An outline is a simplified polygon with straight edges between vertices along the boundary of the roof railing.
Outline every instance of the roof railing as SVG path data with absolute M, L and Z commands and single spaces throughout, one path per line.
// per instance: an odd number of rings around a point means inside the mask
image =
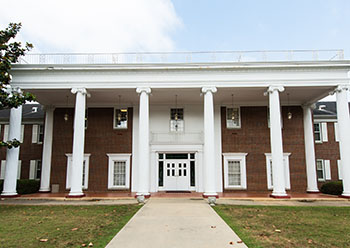
M 341 49 L 330 49 L 328 50 L 273 50 L 251 51 L 207 51 L 185 52 L 135 52 L 113 53 L 51 53 L 41 54 L 29 53 L 20 59 L 19 63 L 22 64 L 120 64 L 173 63 L 206 63 L 241 62 L 256 62 L 301 61 L 321 61 L 344 60 L 344 51 Z

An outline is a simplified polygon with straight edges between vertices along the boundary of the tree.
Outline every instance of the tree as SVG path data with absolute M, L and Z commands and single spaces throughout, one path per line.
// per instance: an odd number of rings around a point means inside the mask
M 23 92 L 19 89 L 13 88 L 10 86 L 11 78 L 11 72 L 12 64 L 17 63 L 21 56 L 24 56 L 26 52 L 30 51 L 33 47 L 33 45 L 27 42 L 23 48 L 21 42 L 18 42 L 11 40 L 14 39 L 21 28 L 21 23 L 10 23 L 5 30 L 0 30 L 0 109 L 12 108 L 16 108 L 22 105 L 27 101 L 35 101 L 35 96 L 28 92 Z M 4 146 L 10 148 L 14 147 L 18 147 L 21 143 L 15 139 L 10 141 L 0 141 L 0 146 L 3 147 Z

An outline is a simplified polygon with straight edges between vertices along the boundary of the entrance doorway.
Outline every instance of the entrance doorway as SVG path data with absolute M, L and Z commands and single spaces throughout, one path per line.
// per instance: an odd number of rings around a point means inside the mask
M 158 162 L 159 168 L 158 174 L 159 178 L 159 189 L 167 191 L 187 191 L 194 190 L 195 184 L 195 153 L 167 153 L 165 154 L 159 153 L 159 158 Z

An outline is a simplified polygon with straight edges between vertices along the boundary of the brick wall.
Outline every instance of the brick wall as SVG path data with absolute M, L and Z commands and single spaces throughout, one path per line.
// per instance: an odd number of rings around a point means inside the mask
M 29 179 L 30 160 L 41 160 L 42 158 L 42 144 L 40 144 L 32 143 L 32 124 L 25 124 L 24 122 L 24 137 L 23 142 L 20 147 L 20 151 L 19 160 L 21 160 L 21 179 Z M 7 148 L 4 147 L 0 148 L 0 160 L 6 160 L 6 149 Z M 4 134 L 4 124 L 1 125 L 1 130 L 0 134 L 1 140 L 3 140 Z
M 327 125 L 328 138 L 328 142 L 316 143 L 315 144 L 315 151 L 316 159 L 319 159 L 330 160 L 331 172 L 331 179 L 335 181 L 338 180 L 338 171 L 337 162 L 340 158 L 339 147 L 339 142 L 335 141 L 334 122 L 328 122 Z M 318 182 L 319 189 L 324 182 Z
M 266 162 L 265 153 L 270 153 L 270 131 L 267 120 L 267 107 L 241 107 L 241 129 L 226 129 L 226 108 L 222 106 L 221 111 L 222 121 L 221 119 L 222 129 L 222 153 L 237 153 L 241 152 L 248 153 L 246 159 L 247 181 L 247 191 L 267 191 L 267 183 Z M 303 112 L 301 107 L 289 107 L 294 117 L 290 120 L 287 119 L 288 107 L 282 107 L 283 125 L 283 151 L 292 153 L 289 158 L 291 189 L 292 192 L 306 192 L 306 173 L 303 126 Z
M 128 108 L 128 129 L 113 129 L 113 108 L 88 108 L 88 127 L 85 132 L 85 153 L 91 154 L 89 164 L 89 176 L 88 191 L 92 192 L 107 191 L 108 183 L 108 158 L 106 154 L 111 153 L 132 153 L 132 108 Z M 54 114 L 54 122 L 53 145 L 52 159 L 51 184 L 59 184 L 61 193 L 66 190 L 66 180 L 67 158 L 65 154 L 72 153 L 73 135 L 73 131 L 74 109 L 56 108 Z M 64 114 L 69 113 L 69 118 L 67 122 L 64 121 Z

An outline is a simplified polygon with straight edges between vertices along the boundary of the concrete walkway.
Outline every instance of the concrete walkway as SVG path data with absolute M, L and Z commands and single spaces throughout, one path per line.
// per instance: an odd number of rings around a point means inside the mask
M 214 248 L 218 247 L 222 248 L 229 247 L 247 247 L 231 229 L 216 213 L 208 204 L 207 202 L 201 199 L 197 200 L 185 199 L 173 199 L 151 198 L 142 208 L 124 227 L 112 240 L 107 246 L 109 248 L 121 247 L 126 248 L 162 248 L 166 247 L 171 248 Z

